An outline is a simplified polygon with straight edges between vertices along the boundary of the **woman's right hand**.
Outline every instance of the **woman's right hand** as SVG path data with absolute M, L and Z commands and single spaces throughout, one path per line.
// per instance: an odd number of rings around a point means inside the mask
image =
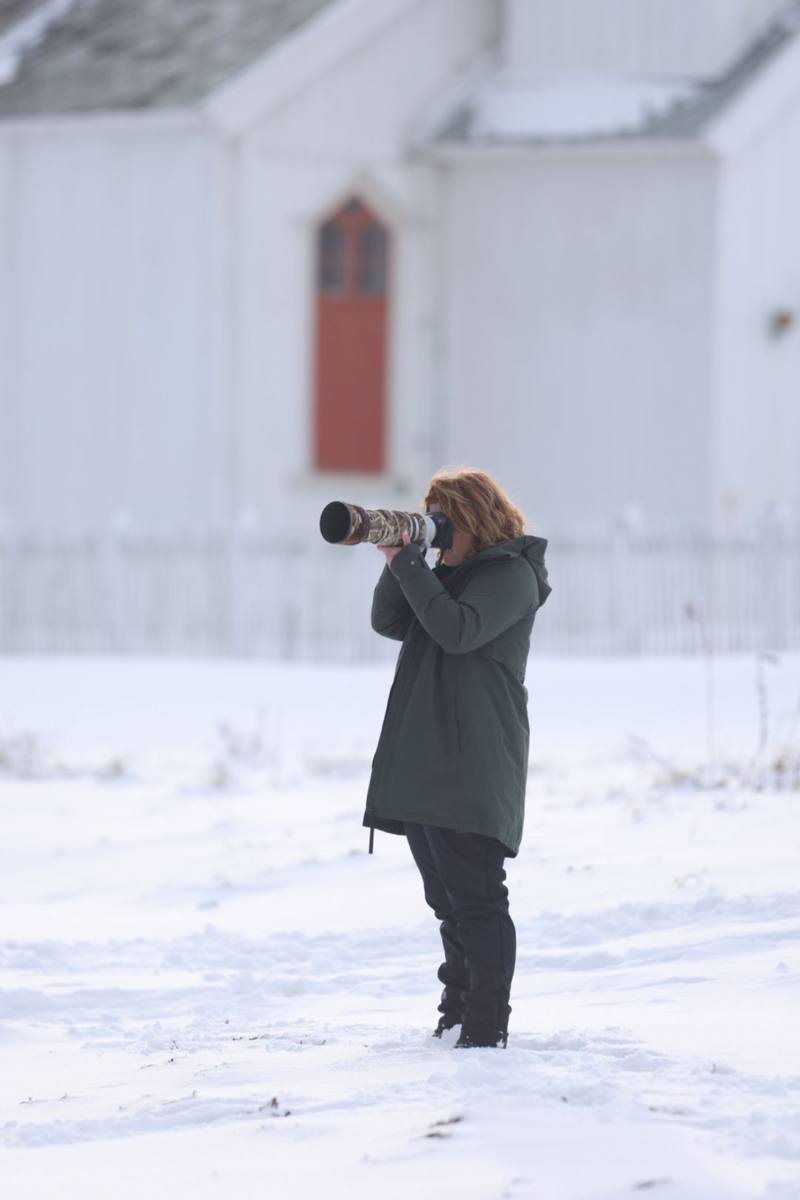
M 404 546 L 390 547 L 380 545 L 376 547 L 384 556 L 388 565 L 394 557 Z M 403 530 L 402 534 L 403 544 L 406 545 L 410 544 L 410 537 L 407 531 Z

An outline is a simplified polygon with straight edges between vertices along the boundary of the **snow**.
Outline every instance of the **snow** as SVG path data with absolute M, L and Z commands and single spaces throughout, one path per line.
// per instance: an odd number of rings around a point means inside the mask
M 373 856 L 361 820 L 369 770 L 393 665 L 279 664 L 240 660 L 3 658 L 0 734 L 0 1174 L 3 1197 L 173 1198 L 263 1195 L 605 1200 L 644 1193 L 680 1200 L 800 1197 L 800 1055 L 795 1030 L 800 984 L 798 781 L 774 774 L 775 759 L 797 761 L 800 658 L 557 659 L 533 655 L 528 670 L 532 740 L 525 834 L 519 858 L 505 862 L 519 945 L 507 1050 L 453 1050 L 457 1030 L 435 1040 L 439 936 L 404 839 L 376 832 Z
M 76 0 L 46 0 L 28 16 L 16 23 L 0 37 L 0 87 L 7 85 L 15 78 L 22 58 L 26 51 L 41 41 L 50 25 L 64 17 L 72 7 Z
M 493 138 L 550 138 L 606 135 L 642 129 L 654 118 L 664 115 L 677 104 L 696 95 L 699 84 L 690 80 L 593 77 L 528 80 L 506 77 L 501 74 L 483 87 L 472 102 L 471 136 L 476 139 Z

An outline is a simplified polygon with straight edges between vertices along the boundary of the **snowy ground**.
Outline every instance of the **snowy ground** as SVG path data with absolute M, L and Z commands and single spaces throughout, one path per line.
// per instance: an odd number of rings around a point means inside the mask
M 528 677 L 533 742 L 524 847 L 506 866 L 519 946 L 507 1050 L 453 1050 L 456 1033 L 434 1040 L 441 944 L 404 839 L 378 833 L 372 857 L 361 821 L 369 767 L 393 667 L 294 666 L 246 662 L 5 658 L 0 674 L 0 1197 L 180 1200 L 223 1196 L 456 1197 L 462 1200 L 612 1200 L 646 1194 L 667 1200 L 800 1197 L 800 878 L 800 789 L 773 769 L 782 744 L 800 741 L 800 655 L 761 664 L 761 690 L 754 657 L 720 659 L 714 666 L 711 702 L 704 660 L 559 660 L 532 657 Z

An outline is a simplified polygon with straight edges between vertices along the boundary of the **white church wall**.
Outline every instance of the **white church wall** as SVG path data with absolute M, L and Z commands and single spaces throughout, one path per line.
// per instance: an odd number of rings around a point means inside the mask
M 651 528 L 699 527 L 707 520 L 707 471 L 714 188 L 712 164 L 701 152 L 629 147 L 531 153 L 506 162 L 496 157 L 453 164 L 443 224 L 447 237 L 449 324 L 447 342 L 450 460 L 480 463 L 505 481 L 536 529 L 607 536 L 610 524 L 622 511 Z
M 417 507 L 421 490 L 441 451 L 436 403 L 436 347 L 439 301 L 436 170 L 408 155 L 412 132 L 434 98 L 490 41 L 495 13 L 484 0 L 428 0 L 411 6 L 401 19 L 378 32 L 258 124 L 242 141 L 239 260 L 241 281 L 238 305 L 241 343 L 240 420 L 237 447 L 238 504 L 253 506 L 303 539 L 318 537 L 316 522 L 323 503 L 336 498 L 377 506 Z M 312 457 L 315 278 L 315 234 L 319 220 L 354 192 L 363 196 L 388 226 L 393 240 L 389 310 L 387 470 L 378 474 L 315 472 Z
M 771 17 L 785 7 L 785 0 L 557 0 L 506 0 L 505 63 L 510 72 L 524 76 L 545 76 L 593 73 L 711 77 L 723 71 Z
M 96 530 L 122 510 L 144 526 L 204 528 L 228 501 L 227 325 L 225 304 L 225 172 L 220 148 L 211 137 L 177 120 L 96 120 L 13 122 L 0 124 L 0 258 L 4 296 L 0 330 L 0 509 L 15 526 L 45 531 Z
M 12 334 L 15 304 L 11 284 L 11 277 L 14 236 L 13 216 L 14 212 L 12 179 L 17 157 L 12 142 L 0 140 L 0 534 L 4 520 L 3 509 L 8 506 L 13 487 L 12 471 L 16 456 L 17 428 L 17 406 L 12 391 Z
M 754 128 L 748 141 L 723 160 L 721 168 L 715 351 L 714 424 L 711 476 L 714 521 L 724 530 L 757 523 L 770 508 L 791 523 L 800 521 L 800 385 L 800 271 L 797 218 L 800 207 L 800 97 L 782 108 L 775 120 Z

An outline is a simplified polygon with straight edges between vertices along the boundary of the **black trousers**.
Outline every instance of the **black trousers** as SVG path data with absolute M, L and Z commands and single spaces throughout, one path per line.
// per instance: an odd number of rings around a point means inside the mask
M 516 956 L 516 930 L 510 915 L 503 863 L 508 851 L 496 838 L 424 824 L 403 822 L 408 842 L 423 881 L 425 899 L 439 920 L 445 958 L 437 973 L 444 986 L 438 1010 L 476 1033 L 489 1037 L 508 1030 L 509 1000 Z

